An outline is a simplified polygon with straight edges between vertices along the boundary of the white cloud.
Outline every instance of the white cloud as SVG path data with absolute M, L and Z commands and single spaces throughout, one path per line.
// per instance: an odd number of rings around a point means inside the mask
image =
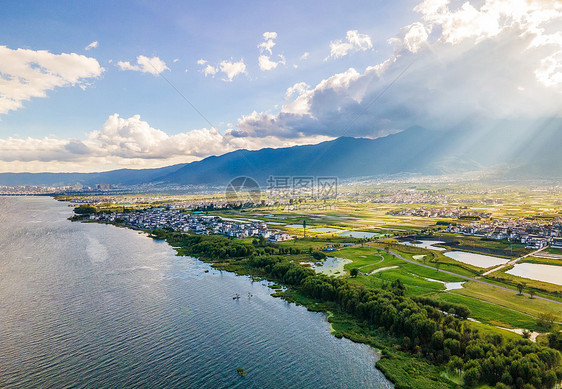
M 173 60 L 173 63 L 177 63 L 179 60 L 180 59 L 176 58 Z
M 300 58 L 300 60 L 307 60 L 309 58 L 310 54 L 309 52 L 306 52 L 302 54 Z
M 13 50 L 0 45 L 0 114 L 4 114 L 10 111 L 15 111 L 23 106 L 23 102 L 35 97 L 45 97 L 47 91 L 60 87 L 64 87 L 77 85 L 84 89 L 88 84 L 86 80 L 100 76 L 104 70 L 96 59 L 73 53 L 53 54 L 45 50 L 36 51 L 28 49 L 21 49 Z
M 88 51 L 93 48 L 97 48 L 98 46 L 98 41 L 94 41 L 92 42 L 84 48 L 87 52 Z
M 149 73 L 154 75 L 158 75 L 166 70 L 171 70 L 167 67 L 165 62 L 156 56 L 149 58 L 140 54 L 137 58 L 137 64 L 133 65 L 128 61 L 118 61 L 117 66 L 122 70 L 126 70 L 137 71 L 145 73 Z
M 210 65 L 206 65 L 201 71 L 205 76 L 212 75 L 210 76 L 214 76 L 218 71 L 218 69 L 217 68 Z
M 551 1 L 536 2 L 495 0 L 487 0 L 478 9 L 467 3 L 459 8 L 451 9 L 448 1 L 427 1 L 415 8 L 421 15 L 420 20 L 403 28 L 396 38 L 389 40 L 394 47 L 394 53 L 388 58 L 360 72 L 352 68 L 332 76 L 311 87 L 303 83 L 297 83 L 287 90 L 286 98 L 290 99 L 278 113 L 254 113 L 242 117 L 237 124 L 242 134 L 255 137 L 275 135 L 289 138 L 301 135 L 354 136 L 375 136 L 415 125 L 420 125 L 432 129 L 463 129 L 492 127 L 502 120 L 540 121 L 546 118 L 562 116 L 559 105 L 562 90 L 562 3 Z M 352 34 L 344 45 L 332 51 L 334 57 L 346 54 L 354 47 L 369 48 L 368 42 L 358 34 Z
M 355 51 L 365 51 L 373 48 L 371 40 L 369 36 L 365 34 L 361 34 L 356 30 L 351 30 L 347 32 L 345 40 L 339 40 L 330 42 L 330 56 L 325 59 L 326 60 L 330 58 L 339 58 L 345 56 L 350 52 Z
M 277 33 L 275 32 L 267 32 L 263 33 L 264 42 L 262 42 L 257 46 L 260 50 L 261 54 L 267 51 L 271 56 L 272 54 L 272 48 L 277 44 L 273 41 L 278 38 L 277 37 Z
M 226 60 L 221 61 L 220 65 L 220 69 L 227 77 L 222 79 L 228 82 L 232 81 L 234 77 L 235 77 L 241 74 L 247 74 L 246 70 L 246 66 L 243 59 L 239 60 L 241 61 L 234 62 Z
M 210 154 L 218 154 L 240 148 L 279 147 L 302 143 L 312 143 L 342 135 L 375 137 L 419 124 L 430 129 L 455 129 L 469 131 L 475 128 L 493 129 L 502 119 L 543 122 L 552 117 L 561 117 L 560 102 L 562 87 L 562 6 L 559 1 L 483 0 L 480 7 L 469 4 L 451 7 L 449 1 L 427 0 L 416 7 L 420 19 L 402 28 L 390 42 L 395 50 L 389 57 L 362 70 L 351 68 L 309 85 L 301 81 L 286 89 L 286 101 L 279 111 L 255 112 L 242 116 L 223 136 L 211 128 L 170 135 L 151 127 L 137 116 L 125 119 L 113 114 L 101 129 L 80 140 L 48 138 L 22 140 L 16 137 L 0 140 L 0 169 L 4 170 L 15 169 L 72 166 L 86 170 L 103 166 L 158 166 L 197 159 Z M 203 69 L 209 65 L 214 74 L 224 73 L 226 81 L 246 72 L 244 61 L 223 61 L 214 67 L 202 59 L 197 62 Z M 350 35 L 343 43 L 349 44 L 333 54 L 345 55 L 357 50 L 369 50 L 369 44 L 362 34 Z M 270 52 L 264 47 L 262 55 L 270 57 Z M 276 36 L 268 35 L 264 41 L 275 40 Z M 0 50 L 0 69 L 5 66 Z M 47 164 L 36 161 L 53 161 Z
M 275 32 L 265 32 L 263 35 L 264 39 L 267 40 L 272 39 L 276 39 L 277 37 L 277 33 Z
M 273 41 L 277 38 L 277 32 L 265 32 L 263 35 L 264 41 L 257 45 L 261 54 L 258 58 L 258 64 L 261 71 L 269 71 L 277 68 L 279 64 L 285 65 L 286 63 L 285 57 L 282 55 L 278 55 L 279 59 L 278 61 L 273 61 L 271 58 L 273 47 L 277 44 Z
M 272 61 L 270 57 L 266 55 L 260 55 L 258 59 L 258 63 L 261 71 L 267 71 L 275 69 L 280 64 L 286 64 L 285 56 L 279 55 L 279 61 Z
M 123 119 L 117 114 L 112 114 L 99 130 L 90 132 L 85 139 L 59 139 L 55 137 L 37 138 L 25 138 L 11 137 L 0 140 L 0 171 L 95 171 L 127 167 L 133 168 L 154 167 L 190 162 L 212 155 L 218 155 L 241 148 L 250 149 L 259 149 L 265 147 L 286 147 L 298 144 L 316 143 L 328 139 L 327 137 L 305 137 L 301 139 L 283 139 L 272 135 L 262 138 L 240 137 L 232 128 L 222 135 L 215 129 L 198 129 L 172 135 L 167 134 L 163 131 L 152 127 L 138 115 Z
M 258 63 L 261 71 L 267 71 L 275 69 L 278 65 L 278 63 L 270 60 L 270 57 L 266 55 L 260 55 L 258 59 Z
M 205 66 L 199 71 L 206 76 L 214 76 L 221 71 L 226 76 L 221 80 L 230 82 L 237 76 L 241 74 L 247 74 L 246 67 L 243 58 L 239 61 L 235 62 L 232 60 L 223 60 L 216 66 L 209 65 L 207 60 L 201 59 L 196 62 L 201 66 Z

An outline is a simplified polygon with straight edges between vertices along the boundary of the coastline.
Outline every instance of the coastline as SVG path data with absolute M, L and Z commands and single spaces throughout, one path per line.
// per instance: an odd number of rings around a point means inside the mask
M 253 239 L 237 239 L 220 235 L 192 234 L 157 228 L 146 232 L 152 239 L 166 240 L 179 256 L 188 256 L 209 264 L 216 269 L 275 283 L 270 289 L 278 290 L 270 295 L 306 307 L 309 311 L 326 313 L 332 335 L 370 346 L 375 352 L 380 350 L 381 359 L 374 364 L 384 376 L 398 388 L 453 388 L 463 384 L 468 387 L 509 383 L 516 378 L 522 384 L 544 377 L 547 383 L 545 387 L 554 387 L 562 378 L 560 359 L 544 360 L 538 359 L 543 352 L 550 353 L 555 350 L 521 339 L 516 339 L 473 324 L 466 320 L 470 314 L 468 307 L 462 304 L 441 301 L 425 297 L 408 296 L 400 279 L 386 283 L 379 287 L 367 287 L 355 284 L 346 277 L 339 278 L 329 277 L 299 264 L 315 258 L 313 251 L 288 251 L 284 246 Z M 490 363 L 488 353 L 473 353 L 474 346 L 478 349 L 494 349 L 504 358 L 502 363 L 506 378 L 495 375 L 484 375 L 477 370 Z M 514 357 L 513 350 L 527 359 L 536 360 L 537 367 L 531 376 L 522 377 L 514 368 L 521 357 Z M 112 220 L 101 222 L 127 228 L 127 224 Z M 81 220 L 82 215 L 68 219 Z M 286 288 L 280 292 L 280 284 Z
M 332 303 L 322 301 L 305 296 L 290 286 L 278 280 L 256 272 L 252 272 L 242 266 L 215 260 L 201 256 L 195 256 L 191 254 L 182 253 L 182 247 L 172 244 L 167 237 L 161 238 L 148 231 L 115 222 L 103 222 L 68 218 L 72 221 L 111 225 L 116 227 L 125 228 L 141 232 L 148 238 L 166 242 L 169 246 L 175 250 L 178 256 L 187 256 L 208 264 L 217 270 L 223 270 L 233 273 L 238 276 L 246 276 L 255 281 L 267 281 L 272 284 L 267 286 L 272 290 L 271 296 L 280 298 L 287 302 L 302 306 L 311 312 L 323 313 L 329 325 L 329 333 L 337 338 L 345 338 L 355 343 L 367 345 L 376 356 L 375 366 L 384 376 L 387 380 L 397 388 L 426 388 L 429 380 L 434 389 L 449 388 L 457 387 L 456 383 L 447 378 L 439 367 L 431 364 L 421 356 L 401 351 L 399 347 L 399 340 L 379 329 L 378 331 L 373 331 L 364 323 L 344 312 L 339 312 L 340 308 Z

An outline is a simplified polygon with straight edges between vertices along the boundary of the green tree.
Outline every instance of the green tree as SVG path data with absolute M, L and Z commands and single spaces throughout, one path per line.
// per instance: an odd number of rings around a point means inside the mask
M 537 321 L 537 325 L 540 329 L 548 331 L 552 329 L 553 328 L 556 317 L 554 314 L 550 313 L 546 312 L 548 313 L 540 313 L 538 316 Z
M 472 367 L 465 371 L 464 375 L 463 376 L 465 385 L 469 387 L 472 387 L 477 385 L 480 379 L 480 369 L 477 367 Z
M 82 215 L 94 213 L 96 212 L 96 207 L 90 205 L 84 204 L 83 204 L 79 206 L 75 208 L 74 207 L 74 212 L 79 215 Z
M 350 272 L 350 276 L 354 278 L 358 276 L 359 272 L 360 271 L 356 268 L 352 268 Z
M 562 351 L 562 332 L 558 331 L 548 334 L 548 341 L 549 347 L 550 347 L 557 350 Z

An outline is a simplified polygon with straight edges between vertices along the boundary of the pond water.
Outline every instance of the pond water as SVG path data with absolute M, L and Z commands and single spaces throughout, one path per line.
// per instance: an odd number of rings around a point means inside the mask
M 363 231 L 345 231 L 339 234 L 341 236 L 346 236 L 361 239 L 369 239 L 373 237 L 384 236 L 381 234 Z
M 342 276 L 346 273 L 344 268 L 345 264 L 351 263 L 352 261 L 348 259 L 341 258 L 335 257 L 327 257 L 321 266 L 318 266 L 314 264 L 311 266 L 315 271 L 331 276 Z
M 495 257 L 487 255 L 472 253 L 468 252 L 454 251 L 444 253 L 445 257 L 446 256 L 457 261 L 481 268 L 486 268 L 498 266 L 506 263 L 510 260 L 503 258 Z
M 425 278 L 426 280 L 443 284 L 445 286 L 445 290 L 451 290 L 460 289 L 462 288 L 465 281 L 459 282 L 447 282 L 439 280 L 429 278 Z
M 432 246 L 436 244 L 440 244 L 444 243 L 443 241 L 431 240 L 419 240 L 420 243 L 404 242 L 398 242 L 401 244 L 412 246 L 439 251 L 445 251 L 445 249 L 444 248 L 436 247 Z
M 317 233 L 324 233 L 339 232 L 343 230 L 334 228 L 329 228 L 323 227 L 325 228 L 319 228 L 309 229 L 308 231 L 314 232 Z
M 522 263 L 514 265 L 513 269 L 505 272 L 508 274 L 554 284 L 558 285 L 562 285 L 562 266 L 551 265 L 530 263 Z

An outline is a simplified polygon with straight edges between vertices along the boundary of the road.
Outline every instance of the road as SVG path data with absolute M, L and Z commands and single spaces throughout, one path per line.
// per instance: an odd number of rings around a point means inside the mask
M 472 277 L 470 277 L 454 273 L 449 271 L 437 269 L 435 267 L 427 265 L 411 260 L 407 259 L 393 251 L 389 249 L 389 253 L 402 260 L 406 262 L 410 263 L 430 269 L 436 270 L 443 273 L 452 275 L 457 277 L 462 278 L 468 281 L 472 281 L 504 290 L 516 293 L 520 293 L 518 291 L 507 287 L 501 286 Z M 533 295 L 532 297 L 538 299 L 562 305 L 562 302 L 544 297 L 540 296 Z M 531 297 L 531 295 L 527 293 L 521 293 L 524 295 Z M 515 262 L 525 257 L 522 257 L 512 261 Z M 528 255 L 532 255 L 532 253 Z
M 530 253 L 516 259 L 494 268 L 482 274 L 484 276 L 485 276 L 508 266 L 510 266 L 514 265 L 520 260 L 529 256 L 532 256 L 540 252 L 549 246 L 546 246 L 542 248 Z

